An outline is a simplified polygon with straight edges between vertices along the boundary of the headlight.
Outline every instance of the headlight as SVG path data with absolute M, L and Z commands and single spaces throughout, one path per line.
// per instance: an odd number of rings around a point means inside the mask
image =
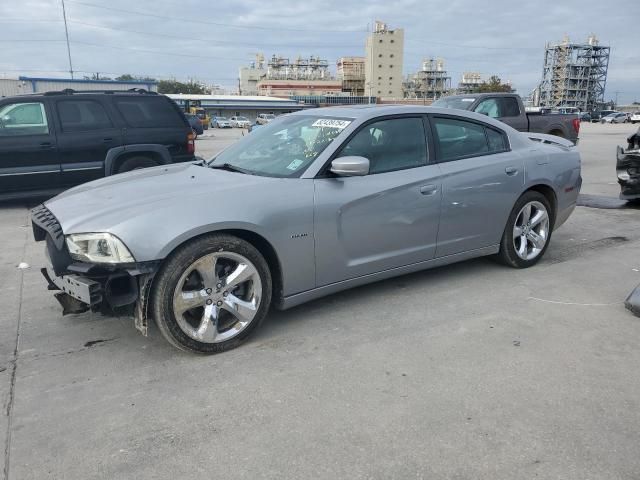
M 114 235 L 107 233 L 83 233 L 81 234 L 72 234 L 66 236 L 66 241 L 71 257 L 77 260 L 95 263 L 107 263 L 111 264 L 120 263 L 131 263 L 136 261 L 122 241 Z

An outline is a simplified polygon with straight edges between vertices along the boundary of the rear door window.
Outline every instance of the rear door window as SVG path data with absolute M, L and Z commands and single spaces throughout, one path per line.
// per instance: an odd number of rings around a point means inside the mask
M 489 147 L 485 133 L 485 129 L 481 124 L 452 118 L 442 118 L 436 117 L 433 119 L 439 150 L 439 161 L 449 161 L 461 158 L 486 154 L 489 152 Z
M 57 102 L 57 106 L 58 114 L 63 132 L 76 132 L 89 131 L 112 128 L 113 125 L 103 105 L 96 101 L 92 100 L 77 100 L 65 100 Z
M 185 126 L 182 118 L 177 109 L 172 106 L 164 97 L 158 96 L 144 97 L 119 97 L 115 99 L 115 103 L 116 107 L 123 117 L 128 126 L 136 128 L 155 128 L 178 127 Z
M 0 107 L 0 136 L 15 136 L 38 135 L 45 135 L 49 134 L 49 130 L 44 103 L 39 102 L 34 102 L 30 103 L 16 103 L 10 104 Z
M 494 153 L 507 151 L 509 149 L 507 141 L 505 134 L 496 130 L 492 128 L 485 128 L 486 132 L 489 149 L 490 152 Z

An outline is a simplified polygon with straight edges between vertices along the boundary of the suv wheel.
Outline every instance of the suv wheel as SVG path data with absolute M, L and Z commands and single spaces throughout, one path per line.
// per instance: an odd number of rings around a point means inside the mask
M 217 353 L 237 347 L 257 328 L 266 315 L 270 304 L 272 287 L 270 271 L 264 258 L 255 247 L 243 240 L 229 235 L 211 234 L 190 242 L 170 256 L 156 277 L 152 301 L 153 315 L 161 333 L 173 346 L 186 351 L 207 354 Z
M 535 265 L 543 256 L 549 244 L 552 231 L 552 211 L 548 201 L 544 195 L 535 191 L 528 191 L 523 194 L 514 205 L 506 225 L 500 245 L 500 251 L 497 258 L 502 263 L 515 268 L 525 268 Z
M 122 173 L 134 170 L 151 167 L 157 166 L 160 164 L 151 158 L 142 156 L 136 156 L 127 159 L 122 163 L 118 169 L 117 173 Z

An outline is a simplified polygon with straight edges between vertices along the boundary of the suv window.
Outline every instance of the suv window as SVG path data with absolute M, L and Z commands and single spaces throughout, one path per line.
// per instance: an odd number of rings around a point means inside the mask
M 63 132 L 75 132 L 88 131 L 111 128 L 113 125 L 103 106 L 99 102 L 91 100 L 64 100 L 57 103 L 58 114 Z
M 341 149 L 338 156 L 361 156 L 370 160 L 370 173 L 374 174 L 416 167 L 426 165 L 427 161 L 427 148 L 422 118 L 397 118 L 383 120 L 369 124 L 360 129 Z
M 0 136 L 47 135 L 49 131 L 44 104 L 39 102 L 33 102 L 31 103 L 15 103 L 6 105 L 0 108 Z
M 480 124 L 459 119 L 437 117 L 433 119 L 439 148 L 439 161 L 448 161 L 466 157 L 482 155 L 488 153 L 496 153 L 509 150 L 505 134 L 493 128 L 484 126 Z
M 184 122 L 178 111 L 165 97 L 159 96 L 151 97 L 119 97 L 115 99 L 115 103 L 116 107 L 123 117 L 128 126 L 136 128 L 146 128 L 171 127 L 184 126 Z
M 492 97 L 484 100 L 479 103 L 474 110 L 475 112 L 485 114 L 491 118 L 515 117 L 520 115 L 520 108 L 517 100 L 513 97 Z

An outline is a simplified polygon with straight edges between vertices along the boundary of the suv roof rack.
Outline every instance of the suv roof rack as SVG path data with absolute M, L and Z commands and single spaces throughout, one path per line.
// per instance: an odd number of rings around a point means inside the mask
M 49 96 L 63 95 L 84 94 L 94 94 L 98 93 L 109 94 L 120 94 L 127 93 L 134 94 L 157 95 L 159 94 L 153 91 L 149 91 L 145 89 L 139 88 L 133 88 L 125 90 L 75 90 L 70 88 L 59 91 L 50 91 L 44 92 L 44 95 Z

